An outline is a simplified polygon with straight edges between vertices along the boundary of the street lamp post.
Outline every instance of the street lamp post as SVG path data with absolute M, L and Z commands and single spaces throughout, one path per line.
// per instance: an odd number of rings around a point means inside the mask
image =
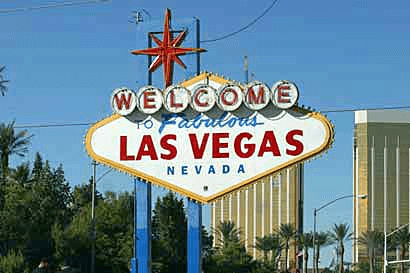
M 382 272 L 386 273 L 387 272 L 387 268 L 388 264 L 398 263 L 405 262 L 410 262 L 410 260 L 396 261 L 388 262 L 387 259 L 387 237 L 395 233 L 405 227 L 409 226 L 410 223 L 409 223 L 398 227 L 390 233 L 388 235 L 387 232 L 384 232 L 384 271 Z
M 95 222 L 95 203 L 96 183 L 99 181 L 107 174 L 113 170 L 114 169 L 110 169 L 104 173 L 97 179 L 96 178 L 96 170 L 98 163 L 95 161 L 92 162 L 93 167 L 92 186 L 92 203 L 91 201 L 92 209 L 91 213 L 92 227 L 92 238 L 91 261 L 91 273 L 95 273 L 95 259 L 96 251 L 95 253 L 96 236 L 96 232 L 95 227 L 96 229 Z
M 350 194 L 352 195 L 348 195 L 342 196 L 331 201 L 325 204 L 318 208 L 315 208 L 313 214 L 314 218 L 313 237 L 313 268 L 314 273 L 317 273 L 316 260 L 316 235 L 316 222 L 317 212 L 326 207 L 342 199 L 350 198 L 354 197 L 358 198 L 363 199 L 367 198 L 367 194 L 362 194 L 358 195 Z

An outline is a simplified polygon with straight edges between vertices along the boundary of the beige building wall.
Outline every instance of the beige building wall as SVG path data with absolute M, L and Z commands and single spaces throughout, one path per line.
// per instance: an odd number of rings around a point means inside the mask
M 410 223 L 409 214 L 409 173 L 410 125 L 410 111 L 386 110 L 364 110 L 355 112 L 355 123 L 353 157 L 353 194 L 367 194 L 368 198 L 364 200 L 353 198 L 353 218 L 354 238 L 369 230 L 376 230 L 388 233 L 397 226 Z M 353 264 L 367 259 L 367 250 L 353 241 Z M 394 251 L 388 255 L 395 256 Z
M 216 227 L 222 221 L 232 220 L 240 229 L 241 233 L 241 240 L 245 243 L 248 253 L 254 257 L 261 258 L 262 254 L 253 247 L 255 243 L 256 237 L 262 237 L 271 233 L 275 233 L 281 224 L 290 223 L 300 232 L 302 232 L 303 222 L 303 165 L 299 164 L 290 167 L 278 173 L 261 178 L 255 183 L 243 188 L 236 192 L 231 193 L 211 203 L 211 226 Z M 289 252 L 289 266 L 294 269 L 296 254 L 294 242 Z M 219 239 L 214 232 L 214 243 L 217 243 Z M 282 253 L 283 263 L 285 255 Z

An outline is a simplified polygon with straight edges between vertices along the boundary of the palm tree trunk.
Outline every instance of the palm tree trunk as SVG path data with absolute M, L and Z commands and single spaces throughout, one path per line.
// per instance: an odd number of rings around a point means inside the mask
M 303 273 L 307 273 L 308 259 L 308 249 L 304 249 L 304 260 Z
M 373 273 L 373 265 L 374 259 L 373 250 L 371 249 L 369 249 L 369 254 L 368 252 L 369 260 L 370 272 L 368 273 Z
M 285 252 L 286 250 L 285 257 L 285 270 L 287 273 L 288 269 L 287 264 L 288 259 L 289 245 L 289 240 L 288 242 L 287 240 L 286 245 Z
M 405 254 L 405 247 L 402 247 L 401 258 L 401 260 L 404 260 Z M 401 273 L 404 273 L 404 264 L 402 261 L 401 266 Z
M 319 265 L 318 267 L 319 263 L 320 251 L 320 247 L 321 246 L 317 245 L 316 260 L 315 262 L 316 270 L 319 271 Z
M 2 153 L 1 156 L 1 158 L 2 172 L 3 177 L 6 178 L 8 174 L 8 167 L 9 161 L 8 163 L 9 159 L 8 154 Z
M 343 262 L 344 264 L 344 248 L 343 244 L 341 244 L 340 249 L 340 273 L 343 273 L 344 269 Z

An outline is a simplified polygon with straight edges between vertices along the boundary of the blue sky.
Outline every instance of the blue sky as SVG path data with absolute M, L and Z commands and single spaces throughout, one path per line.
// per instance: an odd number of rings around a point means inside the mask
M 146 57 L 130 55 L 130 50 L 145 48 L 147 44 L 146 29 L 161 31 L 165 8 L 171 8 L 174 23 L 188 24 L 194 16 L 201 20 L 201 40 L 213 39 L 234 31 L 247 24 L 272 3 L 268 0 L 210 1 L 155 1 L 114 0 L 104 3 L 2 14 L 1 9 L 36 6 L 51 3 L 45 0 L 3 0 L 0 4 L 0 65 L 6 65 L 5 77 L 10 80 L 8 94 L 0 99 L 0 122 L 8 122 L 15 119 L 17 125 L 77 123 L 92 123 L 111 115 L 109 100 L 112 90 L 121 86 L 137 89 L 146 83 Z M 209 51 L 201 55 L 202 69 L 218 73 L 239 81 L 244 81 L 243 56 L 249 55 L 249 70 L 255 74 L 255 79 L 271 84 L 279 80 L 286 79 L 295 82 L 300 90 L 300 103 L 322 111 L 349 108 L 366 108 L 409 105 L 406 100 L 410 78 L 410 1 L 368 1 L 280 0 L 260 21 L 245 31 L 222 41 L 200 44 Z M 352 144 L 354 116 L 352 112 L 327 114 L 335 127 L 336 134 L 334 146 L 321 157 L 307 163 L 305 169 L 305 208 L 304 231 L 312 230 L 314 208 L 345 194 L 352 194 Z M 88 126 L 29 128 L 34 135 L 30 152 L 24 160 L 32 161 L 37 151 L 54 166 L 63 164 L 70 185 L 85 183 L 91 175 L 91 159 L 87 156 L 83 143 Z M 319 212 L 319 230 L 325 230 L 335 223 L 352 221 L 352 199 L 345 199 Z M 112 171 L 98 183 L 97 189 L 102 192 L 132 190 L 132 179 Z M 152 17 L 138 26 L 128 23 L 131 10 L 146 9 Z M 154 73 L 154 84 L 161 88 L 162 70 Z M 182 81 L 186 73 L 176 66 L 175 81 Z M 328 266 L 331 256 L 323 253 L 322 266 Z M 204 223 L 209 225 L 209 210 L 205 208 Z M 351 249 L 349 244 L 346 255 L 347 261 L 351 261 Z M 22 158 L 13 158 L 13 167 L 22 162 Z M 99 166 L 98 173 L 102 174 L 107 168 Z M 155 188 L 154 195 L 162 192 Z M 189 40 L 182 46 L 190 46 Z M 188 57 L 181 57 L 188 63 Z

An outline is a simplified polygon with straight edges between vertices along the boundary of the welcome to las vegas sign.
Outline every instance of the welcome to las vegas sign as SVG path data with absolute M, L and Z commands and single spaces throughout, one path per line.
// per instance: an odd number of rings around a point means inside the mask
M 265 176 L 279 171 L 293 164 L 304 161 L 317 155 L 330 147 L 334 136 L 333 125 L 321 114 L 297 107 L 299 93 L 295 85 L 287 81 L 279 81 L 270 88 L 266 84 L 255 82 L 248 85 L 241 85 L 210 73 L 204 73 L 177 85 L 172 85 L 163 90 L 148 85 L 135 92 L 127 88 L 115 89 L 110 100 L 115 114 L 91 126 L 86 136 L 86 150 L 95 161 L 180 193 L 200 202 L 209 202 L 237 189 L 250 184 Z

